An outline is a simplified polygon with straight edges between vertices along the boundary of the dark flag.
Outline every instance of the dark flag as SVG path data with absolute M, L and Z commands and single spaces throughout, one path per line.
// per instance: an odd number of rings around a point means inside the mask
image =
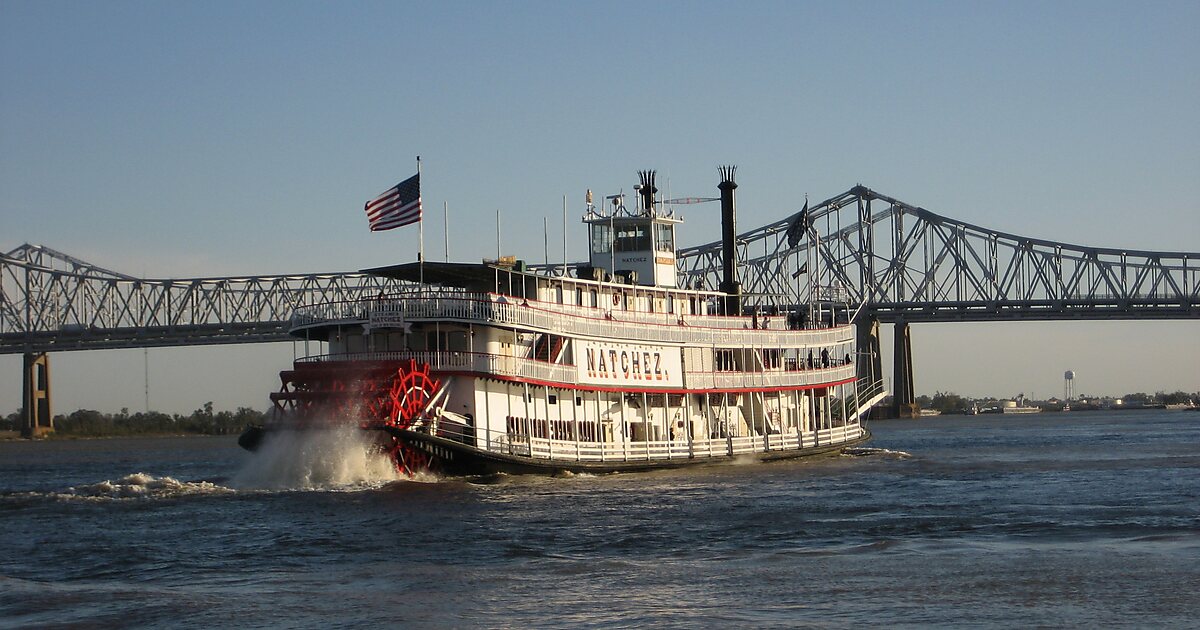
M 807 199 L 804 206 L 787 230 L 786 235 L 789 248 L 794 248 L 802 239 L 807 232 L 809 227 L 808 206 Z
M 365 210 L 367 214 L 371 231 L 383 231 L 419 222 L 422 217 L 422 209 L 420 191 L 420 173 L 403 181 L 365 204 Z

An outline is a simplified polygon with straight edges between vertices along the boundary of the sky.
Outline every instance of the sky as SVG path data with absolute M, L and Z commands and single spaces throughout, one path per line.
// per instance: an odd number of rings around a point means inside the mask
M 585 239 L 578 222 L 585 192 L 632 191 L 638 169 L 654 168 L 671 196 L 715 196 L 718 164 L 738 164 L 738 227 L 748 230 L 796 212 L 807 195 L 822 200 L 860 184 L 930 211 L 1006 232 L 1083 245 L 1200 252 L 1200 2 L 595 2 L 73 2 L 0 0 L 0 250 L 34 242 L 130 275 L 161 278 L 348 271 L 416 259 L 417 229 L 370 234 L 362 208 L 364 201 L 413 173 L 421 155 L 427 256 L 443 256 L 442 204 L 448 207 L 450 259 L 472 261 L 495 254 L 497 210 L 502 252 L 538 262 L 544 257 L 542 222 L 548 216 L 551 261 L 562 259 L 562 198 L 569 204 L 568 259 L 582 259 Z M 1200 390 L 1200 321 L 920 324 L 912 327 L 917 392 L 1008 395 L 1061 393 L 1063 371 L 1077 371 L 1077 390 L 1087 393 Z M 56 353 L 51 357 L 56 412 L 132 409 L 150 408 L 186 414 L 212 400 L 217 408 L 264 407 L 296 348 L 287 344 Z M 712 204 L 687 207 L 678 239 L 683 247 L 719 237 L 717 209 Z M 0 414 L 20 406 L 20 356 L 0 356 Z

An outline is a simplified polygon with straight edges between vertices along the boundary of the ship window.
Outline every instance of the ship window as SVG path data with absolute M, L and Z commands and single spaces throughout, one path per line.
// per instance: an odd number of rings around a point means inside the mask
M 548 397 L 548 403 L 552 405 L 557 404 L 558 400 L 557 395 L 553 394 L 549 394 Z
M 614 244 L 614 249 L 619 252 L 638 251 L 645 251 L 650 250 L 650 235 L 646 225 L 630 225 L 628 226 L 623 226 L 617 229 Z
M 778 369 L 781 364 L 781 357 L 779 349 L 763 349 L 761 352 L 764 366 L 768 369 Z
M 610 251 L 610 245 L 612 241 L 612 236 L 611 227 L 606 224 L 594 224 L 591 226 L 592 244 L 592 251 L 596 253 L 606 253 Z
M 669 224 L 655 224 L 655 236 L 656 250 L 666 252 L 674 252 L 673 230 L 673 226 Z
M 575 402 L 576 406 L 582 406 L 582 397 L 578 396 L 575 397 Z
M 720 349 L 715 351 L 714 362 L 716 371 L 737 371 L 734 355 L 734 350 L 730 349 Z

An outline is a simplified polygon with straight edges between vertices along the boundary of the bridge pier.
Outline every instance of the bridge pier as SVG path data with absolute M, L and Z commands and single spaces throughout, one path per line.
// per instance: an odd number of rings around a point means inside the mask
M 21 431 L 22 437 L 31 438 L 41 437 L 54 431 L 51 407 L 49 355 L 44 353 L 24 353 L 23 358 L 23 421 Z
M 915 400 L 912 363 L 910 327 L 906 321 L 897 320 L 894 327 L 894 375 L 893 407 L 894 417 L 901 418 L 912 418 L 919 417 L 920 412 Z
M 862 315 L 857 322 L 857 351 L 859 355 L 856 359 L 858 367 L 857 372 L 857 378 L 873 383 L 882 378 L 882 360 L 879 337 L 880 323 L 878 317 L 871 315 Z

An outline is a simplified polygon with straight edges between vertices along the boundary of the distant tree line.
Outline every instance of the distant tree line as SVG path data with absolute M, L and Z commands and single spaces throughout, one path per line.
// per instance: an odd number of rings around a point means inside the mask
M 1185 404 L 1190 401 L 1194 401 L 1200 405 L 1200 392 L 1190 394 L 1180 391 L 1171 393 L 1157 392 L 1156 394 L 1150 395 L 1142 392 L 1126 394 L 1122 398 L 1125 403 L 1140 403 L 1145 405 L 1164 404 Z
M 188 415 L 168 414 L 154 411 L 129 414 L 127 407 L 115 414 L 83 409 L 64 415 L 56 415 L 54 419 L 55 433 L 59 435 L 87 437 L 159 434 L 186 434 L 219 435 L 239 434 L 248 426 L 263 423 L 266 414 L 248 407 L 240 407 L 235 411 L 214 412 L 212 401 Z M 3 428 L 20 431 L 23 412 L 19 410 L 6 417 Z
M 994 403 L 1001 399 L 988 397 L 976 399 L 967 398 L 954 393 L 940 391 L 931 396 L 925 395 L 917 396 L 916 401 L 921 408 L 937 410 L 947 414 L 963 413 L 971 408 L 974 403 Z M 1171 393 L 1159 392 L 1152 395 L 1144 393 L 1131 393 L 1120 397 L 1126 405 L 1137 405 L 1150 406 L 1186 403 L 1193 400 L 1200 405 L 1200 392 L 1189 393 L 1181 391 Z

